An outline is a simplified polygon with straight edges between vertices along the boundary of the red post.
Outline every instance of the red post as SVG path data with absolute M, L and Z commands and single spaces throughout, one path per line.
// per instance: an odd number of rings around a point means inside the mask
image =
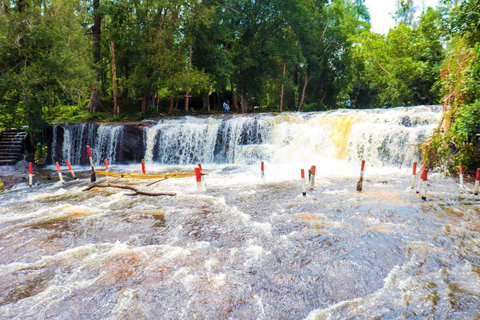
M 141 162 L 142 172 L 144 174 L 146 174 L 145 165 L 144 161 Z
M 72 178 L 77 179 L 77 178 L 73 170 L 73 169 L 68 160 L 65 161 L 68 168 L 72 176 Z
M 195 171 L 197 186 L 197 191 L 200 191 L 202 188 L 202 182 L 201 169 L 199 167 L 195 167 L 194 169 Z
M 310 190 L 313 190 L 315 181 L 316 166 L 314 165 L 313 164 L 310 170 L 311 174 L 310 179 Z
M 60 182 L 64 183 L 63 177 L 62 174 L 59 163 L 58 164 L 58 160 L 55 164 L 56 164 L 57 171 Z
M 359 180 L 357 183 L 357 187 L 356 190 L 360 192 L 362 191 L 363 187 L 363 179 L 365 163 L 365 160 L 362 160 L 361 167 L 360 179 Z
M 305 173 L 304 169 L 301 169 L 301 173 L 302 185 L 302 195 L 305 196 L 306 196 L 305 178 Z
M 412 190 L 413 188 L 414 190 L 415 178 L 416 176 L 417 162 L 413 162 L 413 168 L 411 182 L 410 186 Z
M 91 167 L 92 172 L 91 173 L 91 182 L 95 182 L 96 180 L 95 170 L 94 167 L 93 163 L 91 150 L 89 146 L 88 145 L 86 146 L 89 159 Z
M 262 160 L 261 165 L 261 178 L 264 179 L 264 163 Z
M 105 165 L 105 171 L 108 171 L 108 167 L 109 169 L 108 164 L 108 160 L 106 157 L 104 161 Z
M 29 174 L 28 179 L 29 187 L 32 187 L 33 179 L 33 165 L 30 161 L 29 166 Z
M 475 195 L 478 195 L 479 184 L 480 180 L 480 170 L 478 167 L 476 173 L 476 178 L 474 192 Z
M 427 194 L 427 180 L 428 170 L 427 166 L 424 166 L 424 169 L 422 173 L 423 188 L 422 197 L 423 200 L 426 200 Z

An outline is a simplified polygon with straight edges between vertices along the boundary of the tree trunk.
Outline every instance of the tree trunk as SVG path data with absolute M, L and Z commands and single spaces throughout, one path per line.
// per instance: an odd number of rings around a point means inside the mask
M 246 93 L 242 92 L 241 97 L 241 113 L 247 113 L 247 100 Z
M 97 82 L 101 82 L 101 55 L 100 46 L 101 24 L 101 17 L 98 13 L 99 5 L 99 0 L 93 0 L 94 18 L 94 23 L 92 28 L 93 40 L 93 50 L 94 60 Z
M 283 108 L 284 90 L 284 81 L 286 70 L 286 63 L 284 63 L 282 77 L 281 91 L 280 100 L 280 112 L 283 112 Z
M 112 77 L 113 77 L 112 81 L 113 85 L 113 90 L 114 110 L 114 117 L 118 117 L 119 115 L 119 106 L 117 105 L 116 92 L 116 73 L 115 58 L 114 43 L 115 42 L 111 41 L 111 45 L 112 63 Z
M 97 111 L 98 111 L 98 107 L 101 105 L 100 100 L 100 96 L 99 92 L 96 87 L 91 87 L 92 91 L 90 100 L 87 106 L 87 108 L 88 112 L 93 113 Z
M 308 75 L 307 73 L 305 76 L 305 78 L 304 85 L 302 91 L 301 99 L 298 107 L 298 111 L 301 111 L 302 109 L 305 96 L 306 89 L 309 81 L 310 81 L 311 77 L 309 80 Z
M 237 110 L 238 110 L 238 106 L 237 101 L 235 95 L 235 89 L 234 85 L 233 76 L 230 76 L 231 93 L 232 97 L 232 104 L 234 109 Z
M 187 85 L 185 97 L 185 111 L 187 115 L 189 112 L 189 98 L 191 97 L 190 94 L 190 87 L 191 86 Z M 192 63 L 191 64 L 192 58 L 192 46 L 190 46 L 189 54 L 188 67 L 187 71 L 190 71 Z
M 174 102 L 174 92 L 172 89 L 170 96 L 170 102 L 169 109 L 168 113 L 171 114 L 173 112 Z
M 206 108 L 208 113 L 210 113 L 211 112 L 210 107 L 210 101 L 209 99 L 210 95 L 208 90 L 206 90 L 205 92 L 204 90 L 202 97 L 203 95 L 203 107 Z
M 142 105 L 141 110 L 142 114 L 145 114 L 146 112 L 147 102 L 148 96 L 147 92 L 144 92 L 142 101 Z

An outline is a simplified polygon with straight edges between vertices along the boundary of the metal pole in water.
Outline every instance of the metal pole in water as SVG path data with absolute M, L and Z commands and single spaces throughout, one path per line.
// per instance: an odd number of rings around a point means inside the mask
M 314 188 L 315 180 L 316 166 L 314 165 L 313 164 L 310 170 L 311 174 L 310 179 L 310 190 L 313 190 Z
M 302 185 L 302 192 L 303 196 L 306 196 L 306 192 L 305 179 L 305 173 L 304 169 L 301 169 L 301 173 Z
M 264 180 L 264 163 L 262 160 L 261 165 L 261 179 Z
M 424 175 L 425 169 L 426 171 L 427 166 L 425 165 L 422 170 L 421 176 L 419 180 L 419 182 L 416 193 L 420 193 L 421 189 L 422 190 Z
M 30 189 L 32 187 L 33 179 L 33 165 L 30 161 L 29 166 L 29 172 L 28 181 Z
M 194 169 L 195 171 L 197 186 L 197 191 L 201 191 L 202 187 L 202 183 L 201 170 L 199 167 L 195 167 Z
M 363 179 L 365 163 L 365 160 L 362 160 L 361 167 L 360 179 L 357 183 L 357 187 L 356 190 L 360 192 L 362 191 L 363 187 Z
M 145 165 L 144 161 L 141 162 L 142 172 L 144 174 L 146 174 Z
M 463 188 L 464 188 L 464 184 L 463 169 L 463 163 L 460 163 L 459 175 L 460 183 L 460 187 Z
M 197 163 L 199 164 L 197 165 L 200 170 L 201 179 L 203 187 L 204 187 L 206 190 L 207 186 L 205 182 L 204 175 L 202 173 L 203 169 L 201 163 Z
M 427 179 L 428 169 L 425 165 L 425 167 L 423 175 L 423 186 L 422 199 L 425 200 L 426 200 L 427 196 Z
M 58 164 L 58 160 L 55 164 L 56 166 L 59 179 L 59 181 L 63 183 L 63 184 L 66 182 L 64 182 L 62 174 L 59 163 Z
M 68 160 L 65 161 L 67 166 L 68 167 L 70 172 L 72 176 L 72 179 L 73 177 L 76 181 L 77 178 L 75 174 L 71 165 Z
M 476 173 L 476 178 L 474 191 L 474 195 L 478 195 L 478 192 L 480 180 L 480 170 L 478 167 Z
M 416 175 L 417 163 L 418 162 L 413 162 L 413 169 L 411 181 L 410 186 L 411 189 L 414 189 Z
M 92 171 L 91 174 L 91 182 L 95 182 L 96 180 L 95 170 L 94 167 L 93 163 L 91 150 L 88 144 L 87 146 L 86 146 L 89 159 Z
M 104 161 L 105 165 L 105 171 L 108 171 L 108 160 L 106 157 Z

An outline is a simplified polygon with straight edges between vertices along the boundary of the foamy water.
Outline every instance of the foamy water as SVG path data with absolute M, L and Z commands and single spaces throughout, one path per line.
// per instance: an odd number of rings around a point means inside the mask
M 430 173 L 426 202 L 410 187 L 412 151 L 408 159 L 404 144 L 414 143 L 433 126 L 438 113 L 424 107 L 393 110 L 331 112 L 335 119 L 331 124 L 325 114 L 267 116 L 271 121 L 262 137 L 265 159 L 265 178 L 261 178 L 260 159 L 245 150 L 259 147 L 254 144 L 231 143 L 231 149 L 239 148 L 218 162 L 204 162 L 204 186 L 198 191 L 195 177 L 170 179 L 147 186 L 152 180 L 120 180 L 116 182 L 152 192 L 176 192 L 174 197 L 130 196 L 131 190 L 100 188 L 83 191 L 90 183 L 89 179 L 72 180 L 65 172 L 66 183 L 36 178 L 31 189 L 22 181 L 0 197 L 0 312 L 2 318 L 119 319 L 131 318 L 152 319 L 314 319 L 431 317 L 436 318 L 475 318 L 480 304 L 480 208 L 478 196 L 459 187 L 457 180 L 436 172 Z M 153 150 L 152 159 L 146 163 L 147 174 L 192 170 L 196 163 L 168 164 L 156 162 Z M 303 197 L 300 169 L 309 169 L 312 164 L 317 166 L 314 188 Z M 396 139 L 401 134 L 383 127 L 395 117 L 412 121 L 410 127 L 405 127 L 401 145 Z M 112 164 L 111 171 L 141 173 L 140 164 Z M 366 157 L 363 192 L 355 191 L 360 172 L 360 154 Z M 333 127 L 349 126 L 346 141 Z M 179 154 L 185 155 L 194 146 L 185 146 Z M 207 131 L 215 126 L 200 121 Z M 375 140 L 381 134 L 387 142 L 380 143 Z M 96 175 L 101 183 L 109 180 Z M 387 151 L 389 158 L 378 158 Z M 77 165 L 75 169 L 89 169 Z

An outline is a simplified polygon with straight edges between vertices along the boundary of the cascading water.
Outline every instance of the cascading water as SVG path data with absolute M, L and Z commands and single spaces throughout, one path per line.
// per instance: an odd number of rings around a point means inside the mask
M 441 110 L 437 107 L 417 107 L 380 110 L 339 110 L 334 112 L 293 114 L 242 116 L 231 118 L 186 118 L 159 121 L 155 126 L 146 129 L 146 161 L 167 164 L 182 164 L 211 163 L 250 164 L 263 160 L 275 162 L 293 162 L 309 159 L 327 158 L 350 161 L 366 160 L 374 166 L 400 165 L 412 161 L 414 145 L 424 140 L 438 123 Z
M 164 120 L 140 129 L 133 139 L 127 126 L 118 134 L 110 124 L 104 128 L 62 124 L 57 129 L 57 154 L 78 162 L 86 144 L 95 145 L 96 157 L 121 157 L 121 151 L 100 147 L 125 140 L 124 150 L 133 148 L 136 139 L 148 147 L 138 150 L 147 162 L 147 173 L 193 171 L 193 163 L 202 162 L 206 188 L 198 191 L 195 177 L 151 181 L 121 179 L 115 182 L 149 192 L 176 192 L 174 197 L 128 196 L 130 189 L 96 188 L 84 191 L 90 184 L 89 176 L 74 181 L 65 174 L 66 184 L 41 178 L 41 172 L 35 171 L 32 189 L 21 179 L 0 198 L 0 312 L 1 319 L 193 319 L 241 319 L 452 318 L 472 319 L 479 316 L 480 294 L 480 201 L 471 191 L 472 182 L 460 189 L 457 179 L 429 171 L 428 194 L 426 202 L 410 187 L 411 167 L 415 144 L 428 137 L 440 119 L 441 109 L 437 107 L 413 107 L 384 110 L 343 110 L 319 113 L 197 118 L 192 117 Z M 312 164 L 317 166 L 315 186 L 302 196 L 301 168 L 308 169 Z M 126 166 L 119 161 L 111 167 L 112 171 L 139 173 L 138 161 Z M 363 192 L 355 191 L 360 171 L 360 159 L 366 159 Z M 265 178 L 260 177 L 260 160 L 265 161 Z M 8 176 L 12 168 L 0 168 L 0 176 Z M 99 183 L 111 181 L 96 175 Z
M 82 164 L 86 164 L 88 160 L 86 153 L 86 146 L 89 145 L 93 151 L 93 155 L 94 163 L 98 165 L 106 158 L 113 164 L 119 161 L 119 153 L 123 146 L 124 136 L 125 129 L 123 125 L 98 125 L 90 123 L 70 124 L 72 123 L 61 123 L 55 125 L 53 132 L 52 155 L 52 162 L 59 160 L 67 160 L 72 164 L 77 165 Z

